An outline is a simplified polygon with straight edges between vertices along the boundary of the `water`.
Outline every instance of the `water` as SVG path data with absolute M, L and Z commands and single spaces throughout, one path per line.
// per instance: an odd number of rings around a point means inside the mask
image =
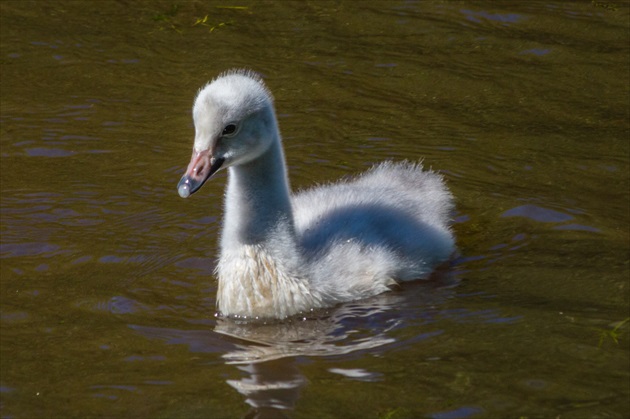
M 628 316 L 630 192 L 629 91 L 629 10 L 626 2 L 181 2 L 47 2 L 7 1 L 0 3 L 1 153 L 1 346 L 0 413 L 5 418 L 62 417 L 429 417 L 627 417 L 630 411 Z M 431 282 L 410 284 L 395 292 L 277 324 L 255 325 L 216 320 L 214 267 L 225 177 L 220 175 L 189 200 L 180 199 L 175 187 L 189 159 L 192 137 L 190 111 L 196 90 L 223 70 L 244 65 L 261 72 L 274 93 L 294 189 L 329 181 L 385 159 L 419 159 L 444 173 L 457 200 L 456 231 L 460 256 Z

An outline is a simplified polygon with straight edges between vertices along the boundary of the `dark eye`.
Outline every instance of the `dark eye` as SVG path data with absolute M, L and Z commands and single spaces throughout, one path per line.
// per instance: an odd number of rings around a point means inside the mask
M 237 129 L 237 126 L 234 124 L 229 124 L 227 125 L 226 125 L 222 132 L 222 136 L 229 136 L 235 133 Z

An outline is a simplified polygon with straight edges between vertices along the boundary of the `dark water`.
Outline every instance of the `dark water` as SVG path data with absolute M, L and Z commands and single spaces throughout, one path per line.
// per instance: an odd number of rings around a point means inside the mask
M 1 341 L 0 415 L 4 418 L 69 417 L 371 417 L 375 418 L 538 417 L 628 417 L 630 408 L 629 290 L 630 156 L 629 103 L 630 99 L 629 8 L 627 2 L 484 2 L 434 1 L 348 2 L 228 1 L 218 2 L 0 1 L 1 153 Z M 191 107 L 196 90 L 226 68 L 243 66 L 260 71 L 274 92 L 294 188 L 328 181 L 389 158 L 419 159 L 444 173 L 459 205 L 456 229 L 461 256 L 434 281 L 407 285 L 402 290 L 285 323 L 253 326 L 220 321 L 214 317 L 216 284 L 213 272 L 225 177 L 219 176 L 192 199 L 180 200 L 174 188 L 189 159 L 192 144 Z

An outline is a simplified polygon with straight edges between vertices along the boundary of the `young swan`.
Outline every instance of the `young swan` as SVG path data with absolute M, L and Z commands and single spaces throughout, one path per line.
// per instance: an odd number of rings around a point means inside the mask
M 395 282 L 426 278 L 437 264 L 448 259 L 454 249 L 454 239 L 449 227 L 453 201 L 440 176 L 433 171 L 423 171 L 420 163 L 400 162 L 384 162 L 356 177 L 294 194 L 290 192 L 285 161 L 272 96 L 260 77 L 248 70 L 232 70 L 222 74 L 203 88 L 196 97 L 193 109 L 195 137 L 191 162 L 178 185 L 179 196 L 186 198 L 197 190 L 220 169 L 229 168 L 220 256 L 216 271 L 219 281 L 217 303 L 219 311 L 226 316 L 282 319 L 315 308 L 331 306 L 341 302 L 369 297 L 387 291 Z

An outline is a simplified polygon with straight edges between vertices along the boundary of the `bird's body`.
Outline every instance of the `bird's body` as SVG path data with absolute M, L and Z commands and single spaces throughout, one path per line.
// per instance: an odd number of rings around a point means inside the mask
M 437 264 L 448 259 L 454 249 L 454 239 L 449 227 L 453 201 L 439 174 L 422 170 L 421 164 L 385 162 L 354 178 L 316 187 L 293 195 L 290 191 L 281 141 L 271 95 L 260 78 L 248 71 L 238 70 L 225 73 L 202 89 L 196 98 L 193 112 L 196 134 L 192 160 L 178 187 L 181 197 L 188 197 L 220 168 L 229 167 L 220 255 L 217 271 L 219 282 L 217 305 L 222 315 L 261 318 L 284 318 L 313 309 L 372 296 L 388 290 L 395 282 L 426 278 Z

